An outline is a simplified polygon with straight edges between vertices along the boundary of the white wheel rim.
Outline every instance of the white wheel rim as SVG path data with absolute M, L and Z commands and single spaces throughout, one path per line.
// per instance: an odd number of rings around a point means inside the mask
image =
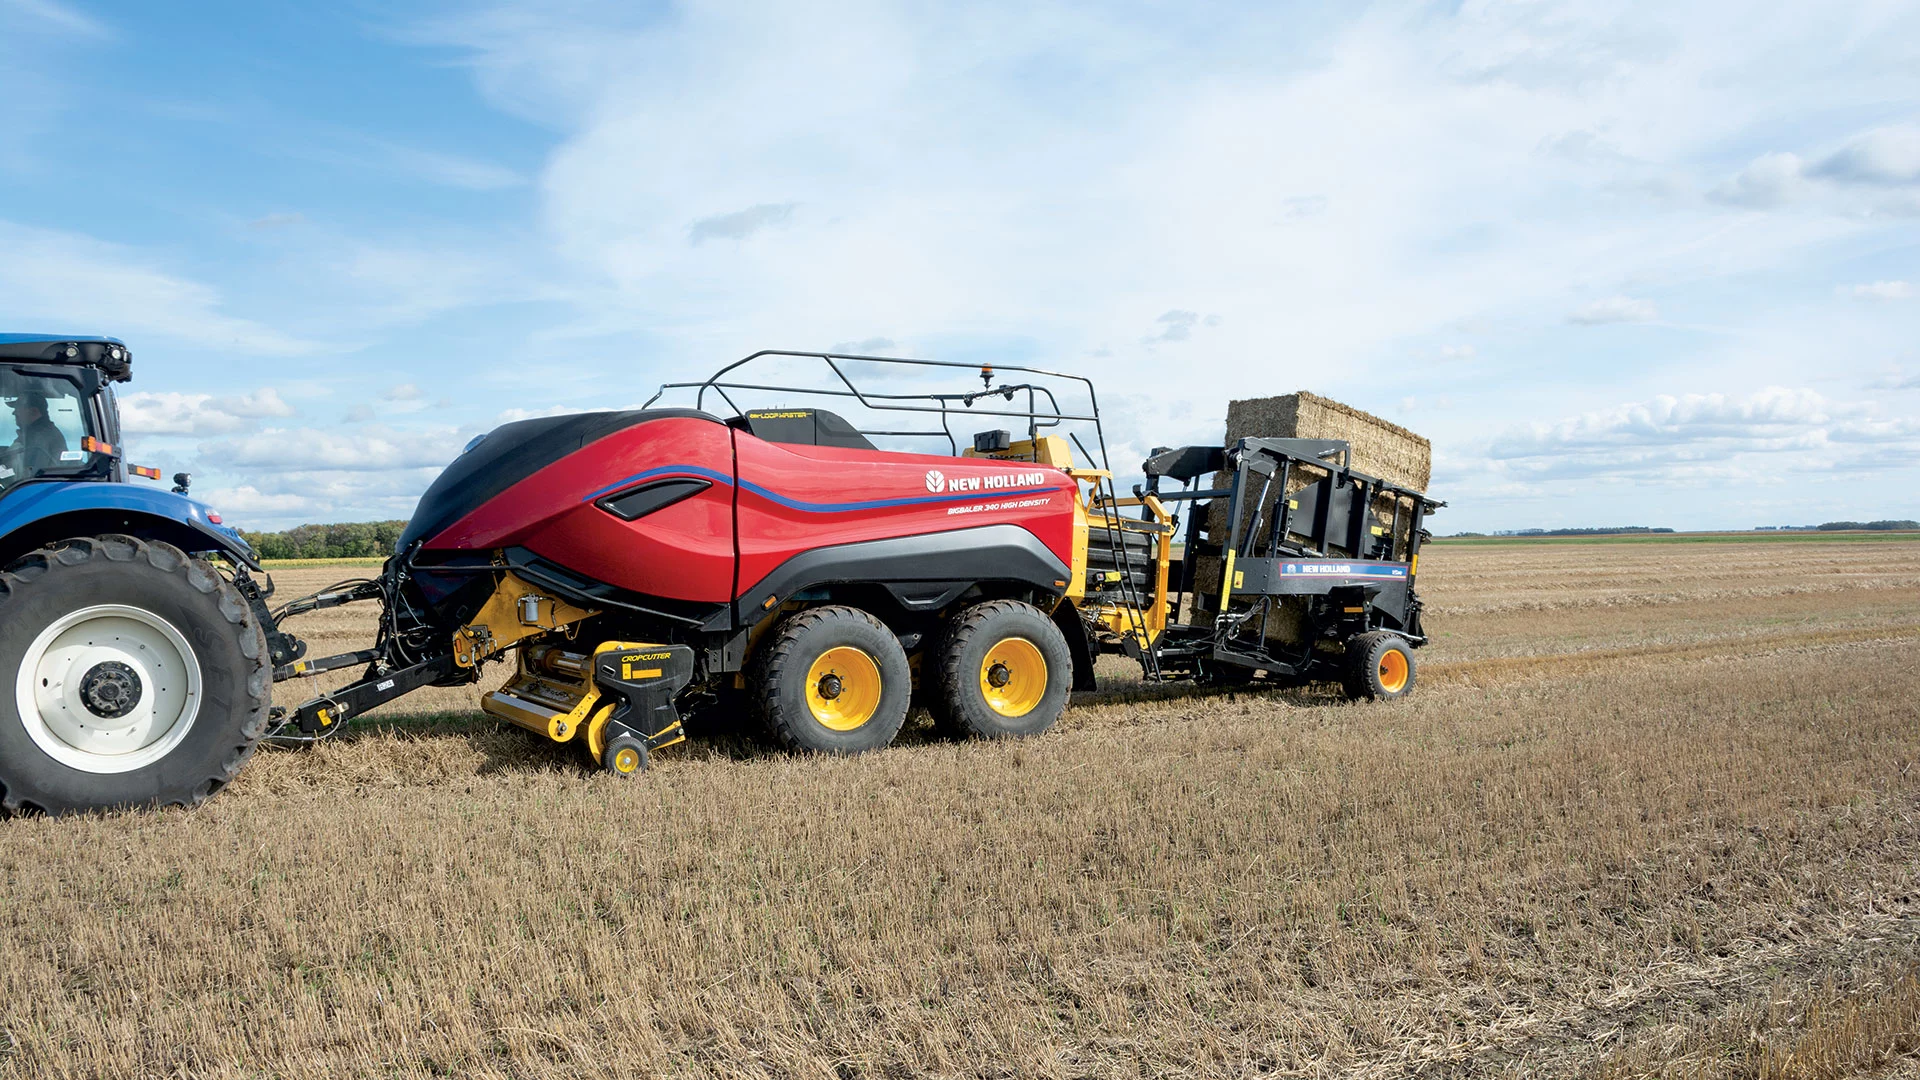
M 202 698 L 202 678 L 197 658 L 185 637 L 171 623 L 151 612 L 127 605 L 96 605 L 70 612 L 44 629 L 26 650 L 16 680 L 16 705 L 27 732 L 39 748 L 59 763 L 91 774 L 127 773 L 161 760 L 177 746 L 193 726 Z M 137 699 L 119 715 L 108 715 L 125 707 L 125 687 L 137 684 Z

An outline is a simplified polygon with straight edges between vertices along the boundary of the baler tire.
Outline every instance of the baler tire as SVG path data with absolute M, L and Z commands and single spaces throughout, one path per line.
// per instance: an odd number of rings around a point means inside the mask
M 780 624 L 755 658 L 748 684 L 757 710 L 773 736 L 790 750 L 849 756 L 890 746 L 905 721 L 911 694 L 912 672 L 905 652 L 896 634 L 869 613 L 853 607 L 834 605 L 799 611 Z M 843 694 L 836 656 L 858 669 L 843 673 L 858 684 L 847 689 L 860 697 L 849 701 L 844 711 L 835 704 Z M 815 671 L 823 665 L 836 680 L 829 698 L 824 677 Z
M 0 574 L 0 671 L 11 678 L 0 679 L 0 816 L 39 812 L 53 815 L 140 806 L 196 806 L 230 782 L 251 756 L 268 725 L 272 672 L 264 634 L 245 599 L 214 567 L 169 544 L 118 535 L 63 540 L 26 554 Z M 83 729 L 70 702 L 49 714 L 32 692 L 33 677 L 23 667 L 58 664 L 61 649 L 77 650 L 92 626 L 113 635 L 111 649 L 124 650 L 127 661 L 102 660 L 85 673 L 89 683 L 104 669 L 125 693 L 128 674 L 133 675 L 134 709 L 145 694 L 163 695 L 167 650 L 190 662 L 179 694 L 155 699 L 149 709 L 179 708 L 168 727 L 130 751 L 105 751 L 70 740 Z M 103 717 L 126 715 L 100 712 L 91 697 L 81 707 Z M 144 731 L 127 728 L 129 737 L 146 737 Z M 75 629 L 82 632 L 71 642 L 61 644 Z M 32 713 L 23 717 L 23 698 Z
M 1347 642 L 1342 667 L 1342 688 L 1350 700 L 1393 700 L 1410 694 L 1416 682 L 1417 670 L 1410 644 L 1400 635 L 1385 631 L 1372 631 L 1356 635 Z
M 977 604 L 957 614 L 938 644 L 934 692 L 930 697 L 930 710 L 943 733 L 993 739 L 1030 737 L 1044 733 L 1054 725 L 1066 707 L 1072 683 L 1072 653 L 1059 627 L 1035 606 L 1018 601 L 1002 600 Z M 1045 681 L 1034 687 L 1029 676 L 1026 686 L 1012 694 L 998 694 L 998 706 L 990 697 L 986 685 L 993 650 L 1011 644 L 1029 668 L 1037 659 Z M 1015 686 L 1021 676 L 1010 672 L 1014 679 L 1003 686 Z

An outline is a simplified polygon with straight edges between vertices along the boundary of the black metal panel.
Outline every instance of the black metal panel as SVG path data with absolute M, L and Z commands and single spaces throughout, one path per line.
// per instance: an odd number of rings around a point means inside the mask
M 876 449 L 868 439 L 843 418 L 830 411 L 808 408 L 749 410 L 743 417 L 748 431 L 757 438 L 767 442 L 801 445 L 826 446 L 870 450 Z
M 735 615 L 742 625 L 758 621 L 765 611 L 803 589 L 841 583 L 879 583 L 1008 582 L 1056 594 L 1064 590 L 1069 568 L 1031 532 L 1016 525 L 1001 524 L 921 535 L 828 546 L 809 550 L 787 560 L 736 600 Z
M 729 605 L 688 601 L 638 594 L 576 572 L 525 548 L 515 547 L 503 551 L 508 566 L 524 580 L 551 590 L 571 602 L 584 607 L 617 609 L 660 619 L 672 624 L 709 630 L 731 630 Z
M 1143 473 L 1150 478 L 1162 476 L 1186 482 L 1224 469 L 1225 450 L 1217 446 L 1187 446 L 1173 449 L 1156 450 L 1143 464 Z
M 454 672 L 455 666 L 451 654 L 445 654 L 415 665 L 383 674 L 372 670 L 359 681 L 304 703 L 294 709 L 286 724 L 308 735 L 335 729 L 337 725 L 360 716 L 379 705 L 446 678 Z

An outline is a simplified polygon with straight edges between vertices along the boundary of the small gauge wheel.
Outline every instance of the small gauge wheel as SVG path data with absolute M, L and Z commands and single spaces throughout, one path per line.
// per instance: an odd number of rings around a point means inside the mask
M 632 777 L 647 770 L 649 763 L 649 754 L 644 742 L 631 736 L 622 735 L 609 740 L 606 746 L 603 758 L 603 766 L 607 772 L 623 777 Z

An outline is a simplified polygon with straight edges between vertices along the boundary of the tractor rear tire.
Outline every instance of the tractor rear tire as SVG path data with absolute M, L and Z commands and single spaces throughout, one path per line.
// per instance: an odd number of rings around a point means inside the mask
M 264 634 L 239 592 L 212 566 L 168 544 L 116 535 L 67 540 L 29 553 L 0 573 L 0 814 L 79 812 L 137 806 L 197 805 L 233 779 L 267 729 L 271 674 Z
M 1372 631 L 1356 635 L 1347 642 L 1343 666 L 1343 689 L 1349 699 L 1391 700 L 1406 696 L 1414 687 L 1417 671 L 1411 647 L 1404 637 L 1385 631 Z
M 802 611 L 787 618 L 757 654 L 749 684 L 756 708 L 772 733 L 788 749 L 848 755 L 885 748 L 894 740 L 905 720 L 912 691 L 912 675 L 907 657 L 897 635 L 870 614 L 848 606 L 827 606 Z
M 993 739 L 1036 736 L 1050 729 L 1065 709 L 1073 679 L 1071 652 L 1059 627 L 1039 609 L 1022 601 L 1000 600 L 975 605 L 956 615 L 938 648 L 934 691 L 929 704 L 937 724 L 947 733 Z

